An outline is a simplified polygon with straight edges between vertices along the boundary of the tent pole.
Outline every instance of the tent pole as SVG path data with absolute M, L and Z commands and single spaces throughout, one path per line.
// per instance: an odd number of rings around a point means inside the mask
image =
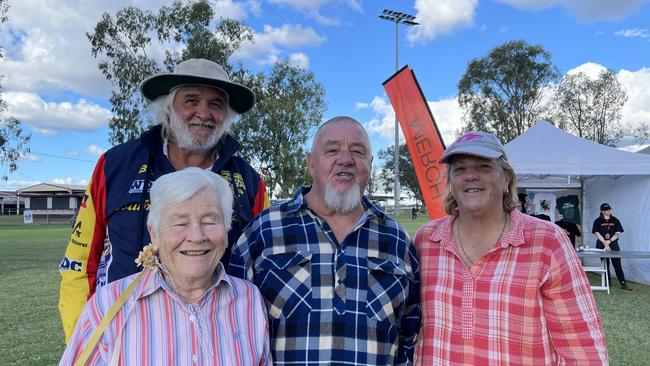
M 586 237 L 587 233 L 585 223 L 585 200 L 584 183 L 585 177 L 580 177 L 580 197 L 581 195 L 580 202 L 580 211 L 581 215 L 580 218 L 582 230 L 582 243 L 584 246 L 587 239 Z

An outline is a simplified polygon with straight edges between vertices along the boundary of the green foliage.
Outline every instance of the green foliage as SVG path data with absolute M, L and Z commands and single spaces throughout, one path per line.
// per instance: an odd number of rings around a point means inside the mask
M 112 106 L 113 117 L 108 121 L 111 131 L 109 139 L 111 143 L 116 144 L 135 138 L 154 121 L 149 121 L 146 112 L 146 101 L 139 92 L 139 86 L 145 78 L 162 70 L 171 71 L 178 62 L 190 58 L 205 58 L 215 61 L 229 71 L 227 60 L 243 43 L 252 40 L 252 32 L 241 23 L 233 20 L 220 20 L 213 31 L 209 30 L 215 15 L 209 0 L 200 0 L 186 3 L 176 1 L 169 7 L 162 7 L 158 12 L 144 11 L 132 6 L 122 9 L 113 17 L 105 12 L 93 31 L 87 34 L 93 56 L 100 59 L 98 66 L 103 75 L 117 88 L 111 92 L 109 100 Z M 165 48 L 165 59 L 160 66 L 149 52 L 157 47 Z M 170 49 L 173 45 L 182 51 Z
M 92 55 L 100 59 L 98 68 L 115 87 L 109 100 L 112 106 L 113 116 L 109 122 L 111 143 L 116 144 L 135 138 L 153 123 L 146 112 L 146 102 L 139 92 L 139 86 L 146 77 L 164 70 L 170 72 L 181 61 L 191 58 L 204 58 L 217 62 L 228 71 L 232 79 L 250 87 L 256 94 L 257 103 L 253 110 L 241 116 L 241 120 L 233 125 L 231 133 L 242 145 L 241 154 L 258 167 L 269 188 L 279 187 L 282 197 L 289 197 L 296 185 L 305 182 L 305 152 L 303 148 L 311 128 L 318 125 L 325 107 L 323 86 L 315 80 L 313 73 L 300 69 L 286 61 L 277 62 L 268 73 L 252 74 L 239 65 L 233 66 L 228 63 L 228 58 L 244 44 L 252 41 L 252 31 L 239 21 L 218 18 L 208 0 L 199 0 L 187 3 L 176 1 L 169 7 L 163 7 L 158 12 L 144 11 L 132 6 L 119 10 L 115 16 L 104 14 L 92 33 L 86 34 L 92 46 Z M 160 66 L 148 52 L 154 47 L 161 47 L 166 50 L 164 62 Z M 169 44 L 175 44 L 180 51 L 174 51 L 164 47 Z
M 377 169 L 377 166 L 373 164 L 371 168 L 371 172 L 370 173 L 368 183 L 365 192 L 365 194 L 369 196 L 373 194 L 378 190 L 379 186 L 381 180 L 380 173 Z
M 559 125 L 577 136 L 597 142 L 604 145 L 615 146 L 627 132 L 640 136 L 644 135 L 641 130 L 637 134 L 622 127 L 619 122 L 622 108 L 627 100 L 627 95 L 613 70 L 604 70 L 594 80 L 582 72 L 568 75 L 564 78 L 558 88 L 556 95 L 556 101 L 558 105 L 557 118 Z
M 12 172 L 17 169 L 17 161 L 19 157 L 30 152 L 30 149 L 28 145 L 32 135 L 24 134 L 20 121 L 12 117 L 7 117 L 0 120 L 0 165 L 6 165 L 9 167 L 9 171 Z M 6 107 L 0 95 L 0 113 L 4 111 Z M 7 179 L 7 175 L 3 175 L 2 179 Z
M 423 199 L 421 190 L 416 175 L 411 157 L 406 144 L 401 144 L 399 148 L 399 179 L 401 188 L 406 188 L 413 193 L 420 206 L 422 206 Z M 379 160 L 384 161 L 383 169 L 380 174 L 380 177 L 386 191 L 392 191 L 394 184 L 394 144 L 384 149 L 379 151 L 378 156 Z
M 641 124 L 632 130 L 631 133 L 633 137 L 636 144 L 642 144 L 650 138 L 650 125 L 647 123 L 641 123 Z
M 19 157 L 30 152 L 29 143 L 31 135 L 24 133 L 20 121 L 11 116 L 5 116 L 7 105 L 2 96 L 4 89 L 0 84 L 0 166 L 5 165 L 9 168 L 9 172 L 14 172 L 17 168 L 17 161 Z M 0 23 L 4 23 L 7 19 L 8 3 L 4 0 L 0 0 Z M 4 57 L 4 49 L 0 48 L 0 59 Z M 8 176 L 4 175 L 0 178 L 6 180 Z
M 274 64 L 268 75 L 263 74 L 251 75 L 242 70 L 233 76 L 256 91 L 257 102 L 253 110 L 241 116 L 241 120 L 233 125 L 230 132 L 242 145 L 242 155 L 257 166 L 271 192 L 278 186 L 281 198 L 290 197 L 297 186 L 305 183 L 307 151 L 303 147 L 306 142 L 311 130 L 319 124 L 326 106 L 323 86 L 316 81 L 313 73 L 299 68 L 284 60 Z
M 459 103 L 465 114 L 465 130 L 480 130 L 493 133 L 505 143 L 518 136 L 535 123 L 545 112 L 543 101 L 543 90 L 558 78 L 559 74 L 556 67 L 551 63 L 551 55 L 539 45 L 531 45 L 521 41 L 510 41 L 491 50 L 488 55 L 471 61 L 458 84 L 458 95 Z

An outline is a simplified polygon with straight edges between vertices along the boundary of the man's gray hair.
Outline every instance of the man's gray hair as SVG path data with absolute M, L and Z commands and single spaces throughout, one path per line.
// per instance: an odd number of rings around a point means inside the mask
M 170 122 L 171 114 L 174 113 L 173 104 L 175 96 L 182 86 L 171 89 L 169 94 L 160 97 L 149 104 L 148 108 L 149 112 L 154 118 L 154 124 L 160 123 L 162 126 L 161 134 L 163 139 L 170 137 L 169 133 L 170 129 Z M 224 118 L 224 125 L 227 126 L 231 125 L 239 118 L 239 114 L 232 109 L 229 103 L 226 103 L 226 108 Z M 231 97 L 227 94 L 228 98 Z
M 312 145 L 310 150 L 313 154 L 314 147 L 317 140 L 322 132 L 325 128 L 327 126 L 331 124 L 340 123 L 352 123 L 358 125 L 362 129 L 366 136 L 368 141 L 370 152 L 372 151 L 372 144 L 370 140 L 369 136 L 365 128 L 362 123 L 351 117 L 347 116 L 336 116 L 326 121 L 319 126 L 315 132 L 312 141 Z
M 223 216 L 226 233 L 230 229 L 233 210 L 233 196 L 229 184 L 221 177 L 213 172 L 194 167 L 191 167 L 163 175 L 154 182 L 151 188 L 150 197 L 151 203 L 147 221 L 154 231 L 158 233 L 162 211 L 169 209 L 172 204 L 181 202 L 191 198 L 202 190 L 207 189 L 213 192 L 215 201 L 220 208 Z

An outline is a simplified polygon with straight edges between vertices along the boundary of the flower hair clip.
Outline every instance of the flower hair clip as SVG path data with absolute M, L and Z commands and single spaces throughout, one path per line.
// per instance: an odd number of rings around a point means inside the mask
M 148 244 L 140 251 L 138 256 L 135 260 L 135 263 L 145 268 L 149 268 L 153 269 L 158 268 L 158 260 L 157 256 L 158 250 L 158 246 L 152 244 Z

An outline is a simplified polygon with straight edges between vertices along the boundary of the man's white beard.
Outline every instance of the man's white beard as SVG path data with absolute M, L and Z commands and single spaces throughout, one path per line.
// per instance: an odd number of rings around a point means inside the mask
M 206 141 L 202 143 L 194 139 L 189 129 L 189 123 L 199 123 L 203 121 L 197 118 L 187 121 L 182 119 L 175 111 L 171 111 L 169 118 L 170 132 L 174 139 L 174 142 L 181 148 L 190 152 L 203 154 L 207 153 L 215 147 L 223 135 L 228 129 L 231 123 L 230 119 L 226 119 L 220 124 L 213 121 L 214 127 L 213 134 L 209 136 Z
M 338 193 L 329 181 L 325 187 L 325 205 L 330 209 L 335 211 L 336 213 L 344 215 L 351 213 L 361 202 L 361 195 L 359 186 L 355 184 L 347 191 L 343 193 Z

